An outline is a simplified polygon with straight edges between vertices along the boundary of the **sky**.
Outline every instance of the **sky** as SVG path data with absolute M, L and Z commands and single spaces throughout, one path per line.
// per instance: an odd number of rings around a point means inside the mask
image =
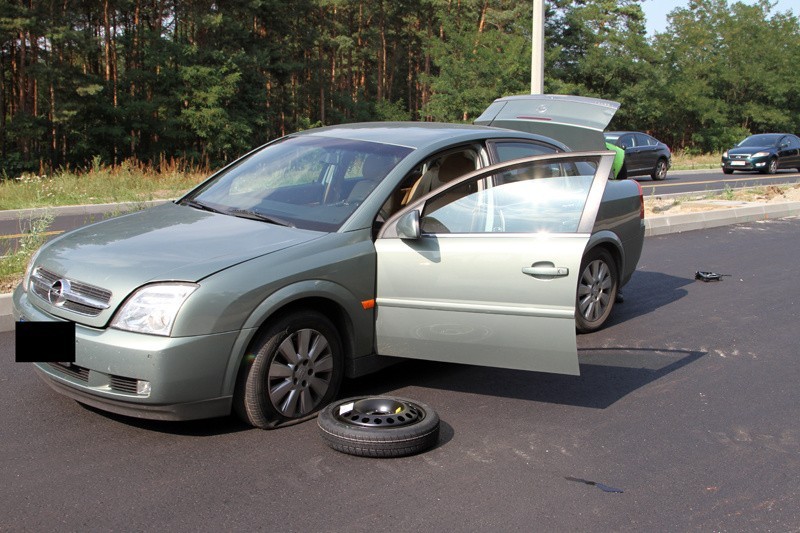
M 679 7 L 686 7 L 688 4 L 688 0 L 643 0 L 642 7 L 646 17 L 646 25 L 648 36 L 652 36 L 657 32 L 663 32 L 667 26 L 667 17 L 668 13 Z M 798 0 L 779 0 L 772 13 L 791 11 L 797 16 L 800 16 L 800 6 L 798 6 Z M 747 4 L 754 4 L 755 2 L 751 0 L 736 0 L 737 1 L 742 1 Z M 728 3 L 732 4 L 735 0 L 729 0 Z

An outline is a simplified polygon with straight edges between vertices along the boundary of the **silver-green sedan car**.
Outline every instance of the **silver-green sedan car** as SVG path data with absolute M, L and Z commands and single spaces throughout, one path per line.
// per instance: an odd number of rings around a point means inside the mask
M 613 154 L 602 150 L 574 152 L 553 139 L 507 128 L 425 123 L 375 123 L 321 128 L 283 137 L 245 155 L 175 202 L 81 228 L 48 243 L 35 256 L 13 298 L 15 318 L 20 321 L 66 321 L 75 324 L 75 360 L 66 361 L 51 353 L 34 368 L 54 389 L 83 403 L 124 415 L 171 420 L 220 416 L 235 412 L 252 425 L 267 428 L 306 419 L 335 397 L 343 378 L 366 374 L 404 357 L 570 374 L 579 374 L 575 333 L 599 328 L 609 315 L 618 288 L 628 281 L 639 259 L 643 238 L 641 191 L 634 181 L 608 181 Z M 524 124 L 548 114 L 548 101 L 530 100 L 538 116 L 519 118 Z M 579 100 L 575 105 L 602 106 L 602 101 Z M 493 115 L 502 117 L 495 102 Z

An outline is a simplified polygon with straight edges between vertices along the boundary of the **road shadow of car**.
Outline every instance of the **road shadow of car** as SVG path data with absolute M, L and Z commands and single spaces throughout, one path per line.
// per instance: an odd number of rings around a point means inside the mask
M 672 303 L 686 296 L 688 292 L 684 287 L 695 282 L 694 277 L 679 277 L 659 272 L 636 270 L 630 281 L 623 288 L 624 302 L 615 305 L 609 318 L 604 327 L 622 323 L 633 318 L 641 317 Z
M 78 402 L 80 406 L 89 411 L 117 423 L 149 431 L 175 435 L 199 437 L 208 437 L 235 433 L 255 429 L 237 418 L 233 415 L 207 419 L 183 421 L 172 421 L 141 419 L 109 412 Z
M 391 394 L 395 391 L 407 387 L 419 387 L 531 401 L 600 409 L 606 408 L 633 392 L 663 378 L 705 356 L 706 352 L 689 350 L 634 348 L 588 348 L 579 350 L 581 376 L 573 376 L 424 361 L 407 361 L 374 375 L 346 383 L 344 394 L 350 396 Z
M 392 390 L 416 386 L 545 402 L 599 408 L 605 408 L 631 392 L 684 366 L 703 356 L 704 352 L 632 348 L 581 348 L 579 352 L 581 376 L 571 376 L 424 361 L 404 361 L 378 373 L 345 382 L 340 397 L 382 394 L 391 394 Z M 687 295 L 684 286 L 694 282 L 694 278 L 682 278 L 658 272 L 637 270 L 624 290 L 625 301 L 615 307 L 608 326 L 650 313 Z M 91 411 L 120 423 L 151 431 L 189 436 L 213 436 L 253 429 L 233 416 L 202 420 L 178 422 L 140 419 L 111 413 L 84 405 Z M 590 342 L 600 332 L 581 336 Z

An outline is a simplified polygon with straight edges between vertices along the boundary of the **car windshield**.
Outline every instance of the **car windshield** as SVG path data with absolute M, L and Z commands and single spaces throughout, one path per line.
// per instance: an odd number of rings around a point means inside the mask
M 358 206 L 399 161 L 411 152 L 410 148 L 371 142 L 305 135 L 283 138 L 270 144 L 242 159 L 193 191 L 180 202 L 196 208 L 278 224 L 320 231 L 336 231 Z
M 751 147 L 772 146 L 776 144 L 782 136 L 778 134 L 760 134 L 751 136 L 742 141 L 738 146 L 741 147 Z

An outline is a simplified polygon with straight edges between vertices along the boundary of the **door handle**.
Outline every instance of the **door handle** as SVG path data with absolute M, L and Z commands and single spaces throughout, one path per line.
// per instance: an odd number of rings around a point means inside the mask
M 569 269 L 565 267 L 545 266 L 533 266 L 529 267 L 523 267 L 522 271 L 524 274 L 536 277 L 540 276 L 543 277 L 565 277 L 569 275 Z

